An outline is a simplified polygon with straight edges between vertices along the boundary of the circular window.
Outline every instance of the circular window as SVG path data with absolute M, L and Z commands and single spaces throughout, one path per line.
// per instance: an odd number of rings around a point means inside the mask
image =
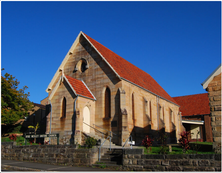
M 84 61 L 82 61 L 80 70 L 82 71 L 80 72 L 84 72 L 87 68 L 87 63 Z
M 74 72 L 78 71 L 78 70 L 83 73 L 84 72 L 88 69 L 88 64 L 86 60 L 84 59 L 80 59 L 82 60 L 79 60 L 74 70 Z

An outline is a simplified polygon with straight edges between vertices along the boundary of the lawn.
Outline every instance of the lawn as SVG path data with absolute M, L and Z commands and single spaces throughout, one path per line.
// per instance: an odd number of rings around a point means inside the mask
M 199 144 L 208 145 L 213 145 L 213 142 L 202 142 L 196 141 L 198 142 L 189 142 L 192 144 L 197 144 L 195 143 Z
M 18 136 L 15 142 L 18 144 L 16 145 L 25 145 L 25 138 L 21 136 Z M 10 140 L 9 137 L 1 137 L 1 142 L 13 142 L 13 140 Z M 30 144 L 28 140 L 27 141 L 27 145 L 40 145 L 35 143 Z
M 173 146 L 172 148 L 172 152 L 169 152 L 169 148 L 167 146 L 166 149 L 166 154 L 184 154 L 183 152 L 183 151 L 182 147 L 178 146 L 177 148 L 177 146 Z M 151 152 L 148 152 L 146 148 L 145 147 L 141 147 L 144 148 L 144 154 L 164 154 L 159 151 L 161 151 L 161 147 L 151 147 Z M 209 152 L 197 151 L 197 154 L 216 154 L 213 152 Z M 188 150 L 185 154 L 196 154 L 196 151 L 194 150 Z

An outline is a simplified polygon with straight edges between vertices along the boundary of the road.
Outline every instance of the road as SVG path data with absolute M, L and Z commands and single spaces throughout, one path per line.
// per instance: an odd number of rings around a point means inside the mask
M 86 171 L 84 172 L 93 171 L 103 171 L 103 172 L 107 171 L 111 171 L 113 170 L 99 168 L 85 167 L 82 166 L 78 167 L 64 166 L 58 165 L 54 165 L 39 163 L 22 161 L 8 160 L 1 160 L 1 171 L 31 171 L 29 172 L 38 171 L 48 171 L 53 172 L 51 171 L 59 172 L 68 171 L 73 172 Z

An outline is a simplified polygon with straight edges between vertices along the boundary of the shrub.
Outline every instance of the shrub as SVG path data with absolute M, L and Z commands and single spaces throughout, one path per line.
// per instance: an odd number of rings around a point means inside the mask
M 160 150 L 160 154 L 166 154 L 167 150 L 168 150 L 167 141 L 168 136 L 167 135 L 165 132 L 161 132 L 163 133 L 160 133 L 159 140 L 161 143 Z
M 85 144 L 86 144 L 88 148 L 91 148 L 96 145 L 97 141 L 97 140 L 91 137 L 88 137 L 86 140 Z
M 149 138 L 148 134 L 143 140 L 142 143 L 143 146 L 146 147 L 147 150 L 150 146 L 150 150 L 151 152 L 151 148 L 153 140 L 154 139 Z
M 17 135 L 15 134 L 11 134 L 9 137 L 10 140 L 16 141 L 17 137 Z
M 185 131 L 184 131 L 180 134 L 180 138 L 179 141 L 183 149 L 183 151 L 184 153 L 188 151 L 190 149 L 189 144 L 190 140 L 188 140 L 188 137 L 190 133 Z

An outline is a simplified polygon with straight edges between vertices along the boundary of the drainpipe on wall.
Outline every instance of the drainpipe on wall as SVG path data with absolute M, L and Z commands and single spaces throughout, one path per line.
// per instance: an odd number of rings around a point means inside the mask
M 51 100 L 49 100 L 51 108 L 50 115 L 50 130 L 49 134 L 51 134 L 51 130 L 52 116 L 52 107 Z M 51 144 L 51 137 L 49 137 L 49 144 Z
M 76 116 L 76 102 L 78 98 L 78 94 L 74 102 L 74 112 Z M 75 130 L 74 128 L 73 131 L 73 137 L 74 141 L 73 141 L 75 145 L 75 136 L 74 138 L 75 134 Z M 75 122 L 75 127 L 76 129 L 76 121 Z M 76 117 L 74 118 L 76 119 Z M 80 136 L 81 138 L 81 135 Z

